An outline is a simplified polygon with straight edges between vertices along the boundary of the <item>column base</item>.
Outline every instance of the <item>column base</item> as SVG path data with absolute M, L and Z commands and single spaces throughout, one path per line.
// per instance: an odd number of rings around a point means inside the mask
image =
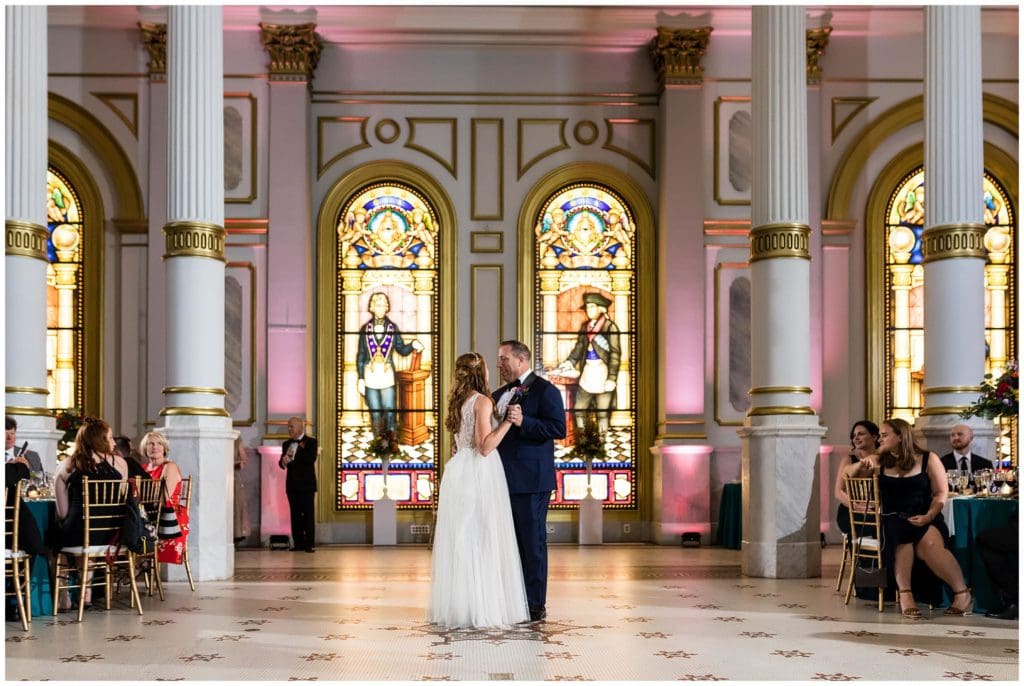
M 742 461 L 743 513 L 742 572 L 748 576 L 775 578 L 812 578 L 821 575 L 819 463 L 820 443 L 825 431 L 815 415 L 766 415 L 746 418 L 744 427 L 738 432 L 743 440 Z
M 198 581 L 221 580 L 230 578 L 234 571 L 233 520 L 234 439 L 239 434 L 232 428 L 231 417 L 178 415 L 165 417 L 165 426 L 158 429 L 167 439 L 171 447 L 170 459 L 179 465 L 183 477 L 193 476 L 188 544 L 192 577 Z M 186 579 L 183 565 L 167 565 L 168 580 L 177 581 Z
M 974 453 L 994 461 L 996 451 L 995 442 L 998 430 L 993 420 L 977 417 L 967 419 L 955 414 L 920 415 L 914 425 L 915 434 L 919 434 L 919 440 L 930 450 L 940 457 L 951 452 L 950 435 L 952 427 L 958 424 L 964 424 L 970 427 L 974 433 L 974 440 L 971 448 Z

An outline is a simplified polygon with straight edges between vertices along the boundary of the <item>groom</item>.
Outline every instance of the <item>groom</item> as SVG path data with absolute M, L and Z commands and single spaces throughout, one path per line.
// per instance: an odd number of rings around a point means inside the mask
M 508 485 L 514 526 L 522 565 L 531 622 L 543 620 L 547 614 L 545 606 L 547 575 L 546 517 L 551 493 L 555 488 L 554 441 L 566 436 L 565 412 L 560 393 L 552 384 L 531 371 L 531 350 L 521 341 L 511 340 L 500 343 L 497 368 L 506 384 L 493 394 L 498 415 L 507 417 L 513 425 L 498 446 Z

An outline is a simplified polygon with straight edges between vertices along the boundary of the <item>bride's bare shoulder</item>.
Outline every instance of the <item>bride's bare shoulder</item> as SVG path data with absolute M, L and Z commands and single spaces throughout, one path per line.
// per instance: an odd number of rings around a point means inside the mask
M 490 412 L 493 405 L 493 401 L 489 396 L 479 393 L 475 393 L 475 404 L 474 409 L 477 413 L 486 412 Z

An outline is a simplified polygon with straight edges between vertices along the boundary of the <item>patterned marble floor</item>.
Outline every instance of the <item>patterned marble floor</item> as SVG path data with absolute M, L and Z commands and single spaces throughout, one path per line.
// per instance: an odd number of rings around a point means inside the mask
M 1018 623 L 976 617 L 950 618 L 935 610 L 917 622 L 904 620 L 891 605 L 882 613 L 864 601 L 845 606 L 833 589 L 839 550 L 835 545 L 824 552 L 824 577 L 810 580 L 743 579 L 739 571 L 739 552 L 712 548 L 690 549 L 635 545 L 582 547 L 552 545 L 547 622 L 500 631 L 442 631 L 423 622 L 429 583 L 429 552 L 425 547 L 375 548 L 364 546 L 321 548 L 314 554 L 254 550 L 237 552 L 235 578 L 226 582 L 201 582 L 194 594 L 182 583 L 168 584 L 167 601 L 144 597 L 145 616 L 139 617 L 121 600 L 109 611 L 89 610 L 82 625 L 65 615 L 37 618 L 26 633 L 15 623 L 5 624 L 7 680 L 224 680 L 243 681 L 340 680 L 386 681 L 467 680 L 787 680 L 1017 681 L 1019 674 Z

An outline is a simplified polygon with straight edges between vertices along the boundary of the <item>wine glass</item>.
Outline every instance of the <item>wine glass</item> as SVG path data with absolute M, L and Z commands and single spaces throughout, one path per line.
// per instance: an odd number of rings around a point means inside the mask
M 970 480 L 970 472 L 966 470 L 959 470 L 957 476 L 958 493 L 965 494 Z

